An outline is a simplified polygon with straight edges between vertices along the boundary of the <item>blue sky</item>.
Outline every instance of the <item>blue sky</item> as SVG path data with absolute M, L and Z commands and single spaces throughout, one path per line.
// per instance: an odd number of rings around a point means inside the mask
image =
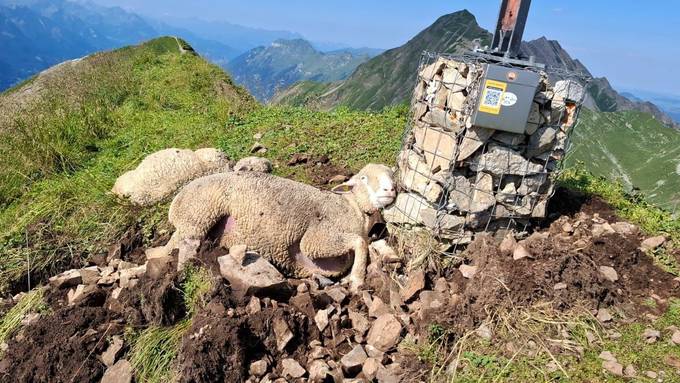
M 607 76 L 618 88 L 651 90 L 663 93 L 680 95 L 680 8 L 680 1 L 638 0 L 618 1 L 608 0 L 534 0 L 525 36 L 527 40 L 545 35 L 549 38 L 559 40 L 572 56 L 580 59 L 597 76 Z M 224 0 L 95 0 L 96 3 L 119 6 L 148 16 L 183 16 L 226 21 L 247 26 L 294 31 L 313 41 L 339 42 L 358 47 L 392 48 L 401 45 L 418 32 L 434 22 L 439 16 L 466 8 L 476 15 L 481 26 L 490 30 L 494 27 L 500 1 L 492 0 L 409 1 L 335 0 L 268 0 L 246 1 Z

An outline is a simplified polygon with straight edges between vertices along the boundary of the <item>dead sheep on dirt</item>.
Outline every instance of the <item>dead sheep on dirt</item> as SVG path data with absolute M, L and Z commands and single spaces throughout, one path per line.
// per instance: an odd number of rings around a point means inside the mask
M 142 161 L 136 169 L 125 173 L 117 179 L 112 190 L 114 194 L 122 198 L 127 198 L 134 204 L 142 206 L 152 205 L 170 196 L 182 186 L 192 180 L 207 175 L 231 170 L 231 164 L 225 153 L 217 149 L 207 148 L 195 150 L 170 148 L 149 155 Z
M 271 262 L 287 275 L 298 277 L 306 277 L 316 274 L 338 278 L 350 269 L 349 282 L 355 291 L 362 285 L 366 274 L 368 251 L 368 233 L 380 214 L 380 210 L 393 202 L 396 196 L 393 180 L 393 170 L 383 165 L 369 164 L 347 182 L 334 188 L 333 192 L 320 190 L 312 186 L 267 174 L 247 172 L 234 172 L 207 176 L 193 181 L 181 190 L 172 202 L 169 212 L 169 221 L 177 229 L 166 246 L 149 250 L 146 255 L 150 258 L 167 255 L 174 249 L 202 240 L 210 233 L 216 233 L 222 247 L 229 248 L 236 245 L 246 245 L 249 251 L 256 252 Z

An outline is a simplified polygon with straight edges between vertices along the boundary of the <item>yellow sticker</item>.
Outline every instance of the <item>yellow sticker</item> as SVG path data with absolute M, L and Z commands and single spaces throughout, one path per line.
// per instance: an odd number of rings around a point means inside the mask
M 502 104 L 507 87 L 507 83 L 491 80 L 486 80 L 482 96 L 482 100 L 478 111 L 496 115 L 500 114 Z

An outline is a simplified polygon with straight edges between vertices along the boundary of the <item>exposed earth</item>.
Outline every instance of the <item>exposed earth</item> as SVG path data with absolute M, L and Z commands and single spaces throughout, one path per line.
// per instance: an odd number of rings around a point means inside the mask
M 62 382 L 91 381 L 130 382 L 134 374 L 130 362 L 132 333 L 153 325 L 171 326 L 185 323 L 188 328 L 182 335 L 174 365 L 175 375 L 181 382 L 229 382 L 342 381 L 414 382 L 429 381 L 431 366 L 412 351 L 430 341 L 433 324 L 452 330 L 446 334 L 454 341 L 471 333 L 495 341 L 487 326 L 497 319 L 496 313 L 547 304 L 556 313 L 585 308 L 606 328 L 618 320 L 647 318 L 663 314 L 671 297 L 680 297 L 680 281 L 656 266 L 640 248 L 650 245 L 636 227 L 617 218 L 612 209 L 597 198 L 588 199 L 562 191 L 552 200 L 552 221 L 519 240 L 481 235 L 457 258 L 407 272 L 407 254 L 396 254 L 384 246 L 373 246 L 365 290 L 354 296 L 342 284 L 321 277 L 302 280 L 286 279 L 286 289 L 251 289 L 252 296 L 235 294 L 228 281 L 221 276 L 217 258 L 231 255 L 208 240 L 203 244 L 193 267 L 203 267 L 211 272 L 214 284 L 194 313 L 187 312 L 181 289 L 186 274 L 174 272 L 176 260 L 151 261 L 144 266 L 143 248 L 133 246 L 135 233 L 113 247 L 106 259 L 94 259 L 87 269 L 53 278 L 45 290 L 45 308 L 24 318 L 24 325 L 5 346 L 0 366 L 0 381 Z M 619 368 L 615 360 L 604 360 L 603 367 L 615 375 Z M 20 298 L 3 300 L 0 311 L 6 313 Z M 568 353 L 574 350 L 556 348 L 553 353 Z M 385 241 L 395 245 L 395 238 L 387 237 Z M 652 298 L 657 305 L 642 304 Z

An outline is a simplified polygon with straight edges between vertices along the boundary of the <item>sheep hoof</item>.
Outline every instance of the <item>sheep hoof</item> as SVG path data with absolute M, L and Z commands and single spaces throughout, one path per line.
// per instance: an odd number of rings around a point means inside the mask
M 352 276 L 347 276 L 341 280 L 341 284 L 344 285 L 349 285 L 349 291 L 354 294 L 358 294 L 361 290 L 364 284 L 364 280 L 360 278 L 356 278 Z

